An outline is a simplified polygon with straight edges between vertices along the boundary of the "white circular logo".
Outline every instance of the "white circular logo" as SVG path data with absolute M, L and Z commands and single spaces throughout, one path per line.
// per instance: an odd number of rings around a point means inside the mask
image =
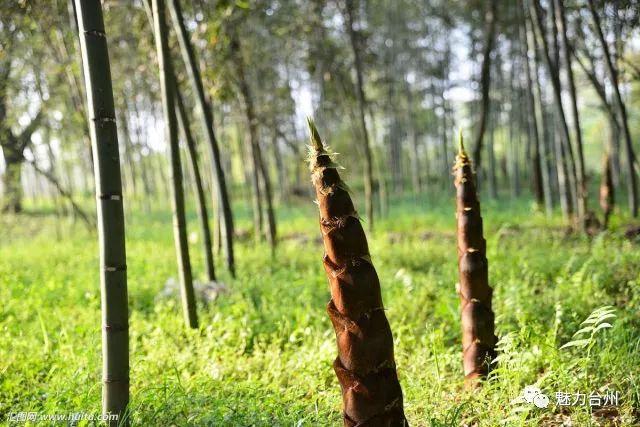
M 523 396 L 526 402 L 529 403 L 533 403 L 536 396 L 541 394 L 541 390 L 537 386 L 529 385 L 531 386 L 526 386 L 523 391 Z
M 546 395 L 542 394 L 538 394 L 533 398 L 533 402 L 537 408 L 546 408 L 549 404 L 549 399 Z

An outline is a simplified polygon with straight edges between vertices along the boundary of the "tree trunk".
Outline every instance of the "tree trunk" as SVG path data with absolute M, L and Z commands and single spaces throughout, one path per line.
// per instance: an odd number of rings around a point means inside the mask
M 258 174 L 262 180 L 267 210 L 267 239 L 272 251 L 275 251 L 277 240 L 277 234 L 272 192 L 270 179 L 267 168 L 263 159 L 260 145 L 258 139 L 258 120 L 255 113 L 254 102 L 253 96 L 245 72 L 245 67 L 240 40 L 235 32 L 232 36 L 232 44 L 231 48 L 233 52 L 240 90 L 245 106 L 245 112 L 249 129 L 249 144 L 252 158 L 254 159 L 254 174 L 253 181 L 255 194 L 259 197 L 257 189 L 258 181 Z
M 254 237 L 257 243 L 264 238 L 263 225 L 263 217 L 262 200 L 258 164 L 253 144 L 250 136 L 245 133 L 243 146 L 245 149 L 245 154 L 248 162 L 250 163 L 251 167 L 246 169 L 245 176 L 245 180 L 251 182 L 251 197 L 254 231 Z
M 174 236 L 179 274 L 181 296 L 184 316 L 188 327 L 197 328 L 198 324 L 187 236 L 183 183 L 174 97 L 175 93 L 175 78 L 172 66 L 168 44 L 168 33 L 164 0 L 152 0 L 156 47 L 159 67 L 163 110 L 165 125 L 164 130 L 170 154 L 171 174 L 171 189 Z
M 609 117 L 608 123 L 609 121 L 610 132 L 609 136 L 610 146 L 611 168 L 613 183 L 616 188 L 620 185 L 621 180 L 620 149 L 620 128 L 617 119 L 614 115 Z
M 608 228 L 610 216 L 614 208 L 615 202 L 615 197 L 611 167 L 611 160 L 608 150 L 603 157 L 603 165 L 600 189 L 600 197 L 599 202 L 603 212 L 603 228 L 606 229 Z
M 16 214 L 22 212 L 22 187 L 21 178 L 24 159 L 21 154 L 19 155 L 8 155 L 6 149 L 4 153 L 5 165 L 5 170 L 2 178 L 3 182 L 3 193 L 2 212 Z
M 510 103 L 509 120 L 509 139 L 508 143 L 509 157 L 508 165 L 510 166 L 509 175 L 507 178 L 511 183 L 511 193 L 512 197 L 516 198 L 520 196 L 520 179 L 519 160 L 518 149 L 522 143 L 521 138 L 521 132 L 517 131 L 517 139 L 515 126 L 522 126 L 521 113 L 519 106 L 517 113 L 514 109 L 516 104 L 512 98 Z M 514 87 L 511 93 L 514 94 L 520 92 L 516 92 Z
M 486 178 L 487 176 L 489 198 L 496 199 L 498 195 L 497 192 L 497 184 L 496 171 L 497 167 L 494 147 L 495 139 L 495 129 L 498 124 L 499 111 L 494 110 L 489 107 L 489 117 L 488 117 L 490 132 L 488 143 L 486 147 L 489 161 L 488 164 Z
M 389 160 L 391 172 L 392 190 L 398 194 L 403 192 L 403 173 L 401 157 L 402 157 L 401 139 L 400 132 L 401 127 L 398 120 L 396 111 L 392 111 L 390 121 L 391 119 L 388 136 L 389 148 Z M 392 105 L 396 105 L 396 101 L 392 101 Z
M 257 164 L 259 169 L 262 180 L 266 202 L 267 214 L 267 229 L 268 233 L 267 238 L 273 254 L 275 251 L 277 244 L 277 233 L 275 213 L 273 202 L 273 194 L 270 177 L 269 175 L 267 166 L 262 155 L 261 148 L 257 139 L 256 138 L 255 143 Z
M 544 103 L 541 106 L 543 119 L 542 124 L 546 151 L 548 158 L 548 168 L 550 180 L 550 194 L 553 196 L 558 195 L 558 199 L 559 201 L 560 188 L 557 170 L 556 149 L 556 137 L 554 125 L 554 114 L 550 111 L 548 106 Z
M 523 132 L 526 136 L 526 144 L 524 151 L 527 159 L 534 157 L 531 151 L 531 140 L 529 136 L 528 129 L 527 105 L 525 105 L 524 96 L 524 90 L 520 87 L 514 87 L 514 90 L 517 95 L 517 102 L 511 101 L 511 108 L 510 112 L 511 116 L 510 127 L 517 135 L 517 139 L 515 136 L 510 138 L 510 142 L 512 149 L 512 167 L 513 195 L 520 198 L 521 192 L 521 150 L 524 145 Z M 517 71 L 518 75 L 524 74 L 523 64 L 518 61 L 519 68 Z M 527 165 L 525 164 L 522 172 L 527 173 Z M 516 77 L 512 71 L 512 77 L 515 81 Z
M 76 0 L 80 40 L 87 97 L 88 115 L 95 167 L 95 180 L 100 256 L 100 267 L 102 314 L 103 392 L 103 414 L 117 414 L 119 419 L 107 423 L 112 426 L 129 424 L 126 412 L 129 400 L 129 365 L 127 284 L 124 217 L 121 176 L 111 76 L 101 4 L 99 0 Z
M 414 194 L 418 195 L 422 193 L 422 177 L 421 175 L 422 171 L 421 164 L 419 156 L 420 154 L 419 150 L 420 142 L 420 134 L 414 129 L 412 133 L 412 185 Z
M 520 42 L 524 50 L 523 54 L 526 78 L 526 95 L 529 113 L 527 119 L 532 139 L 532 156 L 533 188 L 536 202 L 539 207 L 545 206 L 546 213 L 550 216 L 552 209 L 551 198 L 549 184 L 548 170 L 544 173 L 541 156 L 546 154 L 542 146 L 541 142 L 535 98 L 532 80 L 532 75 L 531 64 L 529 56 L 529 50 L 531 49 L 530 34 L 526 18 L 522 17 L 525 28 L 519 27 Z
M 543 94 L 540 77 L 541 64 L 539 48 L 536 39 L 532 26 L 532 22 L 528 21 L 529 25 L 528 36 L 534 55 L 533 72 L 533 76 L 535 83 L 534 90 L 535 88 L 534 96 L 538 101 L 539 113 L 538 120 L 540 130 L 538 135 L 542 137 L 541 142 L 541 162 L 543 177 L 543 183 L 545 186 L 545 203 L 547 215 L 551 215 L 554 205 L 554 191 L 556 188 L 557 178 L 557 174 L 554 174 L 555 168 L 554 141 L 554 134 L 550 130 L 550 124 L 552 120 L 549 116 Z
M 450 173 L 450 167 L 448 158 L 449 144 L 449 135 L 447 131 L 448 127 L 447 118 L 447 110 L 446 101 L 444 98 L 444 89 L 443 87 L 442 96 L 442 109 L 441 134 L 440 149 L 441 155 L 443 184 L 443 188 L 446 189 L 450 186 L 450 181 L 447 179 Z
M 412 146 L 411 173 L 413 192 L 416 196 L 422 193 L 422 187 L 421 166 L 419 149 L 420 141 L 420 135 L 417 129 L 416 122 L 417 121 L 414 110 L 413 92 L 405 77 L 405 90 L 407 95 L 408 115 L 409 122 L 412 129 L 411 134 Z
M 278 189 L 278 202 L 282 203 L 286 201 L 289 195 L 288 172 L 287 164 L 283 162 L 281 150 L 279 144 L 278 135 L 276 131 L 274 130 L 271 147 L 273 159 L 277 171 Z M 273 128 L 277 130 L 277 125 L 274 124 Z
M 202 114 L 202 123 L 205 137 L 206 137 L 213 166 L 213 180 L 216 193 L 213 197 L 217 195 L 221 208 L 223 227 L 224 246 L 226 253 L 226 262 L 231 275 L 235 277 L 235 265 L 233 245 L 233 238 L 234 230 L 231 203 L 228 192 L 218 144 L 213 128 L 211 106 L 206 100 L 202 81 L 199 69 L 197 65 L 194 51 L 189 39 L 182 15 L 179 0 L 170 0 L 170 11 L 180 46 L 183 59 L 185 63 L 198 106 Z
M 565 151 L 562 142 L 562 138 L 557 135 L 557 129 L 555 125 L 551 132 L 554 134 L 553 141 L 555 149 L 556 161 L 556 168 L 558 179 L 558 187 L 561 209 L 566 220 L 570 220 L 573 211 L 572 202 L 570 195 L 568 175 L 565 157 Z
M 201 226 L 201 230 L 206 272 L 208 281 L 211 282 L 216 280 L 211 237 L 211 233 L 209 225 L 209 218 L 206 206 L 206 201 L 204 188 L 198 160 L 198 155 L 194 139 L 191 133 L 188 117 L 180 91 L 176 81 L 175 87 L 176 103 L 177 108 L 176 112 L 179 126 L 182 130 L 187 147 L 195 184 L 199 221 Z
M 354 58 L 354 63 L 356 74 L 356 95 L 358 103 L 359 115 L 359 123 L 363 144 L 364 157 L 365 163 L 364 176 L 365 208 L 367 217 L 367 221 L 369 232 L 373 231 L 374 225 L 373 200 L 373 162 L 372 155 L 365 117 L 366 105 L 366 99 L 364 89 L 363 67 L 360 55 L 362 47 L 359 42 L 359 38 L 354 26 L 355 16 L 356 12 L 355 7 L 354 0 L 346 0 L 346 17 L 347 29 L 350 39 L 351 47 Z
M 310 165 L 320 213 L 320 225 L 325 247 L 324 266 L 330 283 L 331 297 L 327 310 L 335 330 L 339 355 L 335 360 L 333 366 L 341 386 L 343 399 L 343 422 L 346 427 L 365 426 L 386 426 L 395 427 L 408 426 L 404 415 L 402 391 L 398 380 L 394 357 L 392 332 L 384 311 L 379 281 L 370 257 L 365 234 L 346 186 L 338 174 L 338 166 L 324 147 L 313 122 L 309 121 L 312 150 Z
M 583 230 L 586 225 L 587 203 L 587 191 L 586 174 L 584 160 L 582 134 L 580 124 L 580 119 L 577 100 L 577 94 L 572 67 L 570 48 L 567 33 L 564 5 L 562 0 L 553 0 L 556 16 L 556 20 L 562 41 L 562 48 L 567 74 L 572 112 L 574 120 L 574 131 L 576 139 L 577 165 L 576 187 L 577 195 L 577 211 L 581 226 Z
M 573 48 L 572 51 L 573 56 L 591 83 L 596 93 L 599 97 L 603 108 L 607 114 L 610 130 L 610 137 L 609 154 L 611 158 L 611 166 L 614 185 L 618 185 L 620 180 L 620 168 L 619 147 L 620 127 L 615 106 L 610 103 L 607 94 L 605 87 L 598 79 L 596 75 L 596 67 L 595 60 L 592 55 L 587 54 L 591 64 L 591 70 L 586 66 L 577 54 Z
M 543 59 L 548 71 L 552 86 L 557 116 L 557 120 L 560 126 L 562 150 L 569 162 L 569 168 L 566 179 L 570 194 L 568 195 L 572 201 L 577 198 L 570 196 L 575 193 L 576 188 L 574 184 L 577 178 L 575 164 L 571 147 L 571 139 L 562 102 L 561 93 L 562 90 L 560 81 L 558 61 L 553 61 L 551 55 L 557 57 L 558 51 L 551 52 L 545 35 L 546 33 L 539 9 L 541 7 L 538 0 L 532 0 L 530 8 L 534 31 L 537 30 L 537 37 L 540 41 L 543 49 Z M 553 33 L 555 37 L 555 30 Z
M 5 123 L 6 117 L 6 90 L 4 81 L 0 81 L 0 143 L 5 161 L 5 173 L 3 177 L 4 197 L 0 204 L 1 211 L 9 213 L 20 213 L 22 210 L 22 186 L 21 179 L 23 162 L 25 161 L 23 151 L 28 147 L 32 135 L 39 126 L 42 118 L 42 110 L 40 110 L 31 122 L 17 135 L 14 134 L 9 126 Z
M 638 215 L 638 193 L 636 172 L 634 168 L 635 156 L 628 122 L 627 111 L 620 92 L 617 71 L 613 64 L 609 48 L 604 36 L 601 25 L 599 15 L 595 7 L 594 0 L 588 0 L 589 8 L 598 39 L 603 50 L 606 66 L 612 85 L 621 120 L 622 127 L 627 153 L 627 160 L 629 191 L 628 190 L 629 204 L 632 217 L 636 218 Z
M 481 112 L 478 131 L 475 142 L 473 159 L 478 171 L 482 167 L 481 160 L 483 141 L 489 114 L 491 73 L 491 51 L 492 53 L 495 38 L 496 26 L 497 0 L 490 0 L 490 4 L 485 15 L 486 35 L 486 39 L 483 54 L 483 60 L 481 74 L 481 81 L 482 101 Z
M 317 92 L 318 96 L 314 108 L 316 118 L 322 122 L 326 119 L 327 77 L 329 76 L 328 71 L 329 65 L 326 60 L 329 56 L 327 45 L 326 29 L 324 23 L 324 9 L 326 6 L 326 0 L 312 0 L 313 5 L 312 8 L 313 12 L 311 19 L 313 23 L 310 30 L 313 31 L 313 43 L 310 47 L 310 52 L 315 61 L 314 78 L 318 88 Z

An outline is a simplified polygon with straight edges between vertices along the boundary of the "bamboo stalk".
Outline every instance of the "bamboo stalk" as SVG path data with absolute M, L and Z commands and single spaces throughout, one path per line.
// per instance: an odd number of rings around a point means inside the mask
M 198 155 L 194 139 L 190 129 L 189 121 L 182 97 L 179 90 L 179 86 L 176 81 L 175 89 L 177 112 L 177 117 L 187 146 L 189 158 L 192 168 L 195 187 L 199 220 L 201 227 L 202 238 L 206 272 L 208 281 L 216 281 L 211 235 L 208 212 L 206 206 L 205 192 L 199 165 L 198 160 Z
M 183 19 L 179 0 L 169 0 L 170 11 L 174 27 L 178 40 L 183 58 L 197 103 L 202 115 L 202 123 L 205 136 L 207 141 L 213 169 L 213 180 L 216 193 L 211 200 L 218 200 L 221 211 L 222 227 L 227 266 L 232 276 L 235 276 L 235 264 L 233 243 L 234 229 L 231 205 L 217 139 L 214 132 L 211 105 L 207 102 L 199 69 L 196 63 L 196 58 Z
M 102 309 L 103 395 L 103 413 L 117 414 L 119 419 L 109 421 L 109 425 L 119 425 L 128 424 L 126 412 L 129 401 L 128 308 L 124 217 L 122 195 L 122 186 L 113 95 L 107 44 L 100 0 L 76 0 L 80 40 L 88 104 L 88 111 L 94 164 L 100 256 L 101 301 Z
M 183 183 L 177 128 L 177 121 L 174 105 L 175 79 L 171 61 L 167 35 L 168 31 L 165 11 L 164 0 L 153 0 L 153 16 L 157 53 L 158 58 L 165 125 L 165 136 L 168 141 L 171 166 L 171 186 L 174 236 L 179 272 L 181 298 L 185 320 L 188 326 L 197 329 L 198 325 L 193 285 L 192 273 L 189 255 L 186 225 Z

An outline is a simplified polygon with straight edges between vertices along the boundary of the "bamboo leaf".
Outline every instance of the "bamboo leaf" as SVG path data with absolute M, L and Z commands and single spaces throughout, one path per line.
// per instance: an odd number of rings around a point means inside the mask
M 594 334 L 600 330 L 610 328 L 612 328 L 612 325 L 609 323 L 603 323 L 599 325 L 594 329 L 593 334 Z
M 605 320 L 613 318 L 616 318 L 616 314 L 609 313 L 608 314 L 600 316 L 594 317 L 591 316 L 581 323 L 581 327 L 583 325 L 588 325 L 600 323 Z
M 567 343 L 560 347 L 560 349 L 563 349 L 571 347 L 586 347 L 591 341 L 591 339 L 580 339 L 582 340 L 577 340 L 571 341 Z
M 574 332 L 573 337 L 575 337 L 581 334 L 593 331 L 594 327 L 592 326 L 588 326 L 578 330 L 575 334 Z

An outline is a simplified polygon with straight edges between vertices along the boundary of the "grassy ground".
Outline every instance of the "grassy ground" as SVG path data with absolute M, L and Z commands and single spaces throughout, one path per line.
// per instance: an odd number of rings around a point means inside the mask
M 452 202 L 398 202 L 370 237 L 372 258 L 380 276 L 387 313 L 395 338 L 397 364 L 404 392 L 406 414 L 412 426 L 505 425 L 637 425 L 640 421 L 640 247 L 621 238 L 619 230 L 590 239 L 566 233 L 557 217 L 550 220 L 531 210 L 529 202 L 483 204 L 500 353 L 500 365 L 482 390 L 473 393 L 462 390 L 460 330 L 456 284 L 456 253 Z M 221 279 L 230 291 L 199 309 L 201 329 L 186 331 L 177 298 L 159 296 L 169 278 L 177 277 L 169 213 L 129 214 L 127 244 L 129 273 L 132 416 L 134 425 L 315 426 L 341 424 L 339 386 L 330 365 L 336 354 L 333 330 L 324 309 L 330 296 L 322 266 L 315 207 L 308 202 L 280 212 L 281 243 L 274 260 L 266 247 L 246 240 L 237 246 L 238 278 L 232 281 L 219 265 Z M 100 314 L 96 240 L 79 226 L 55 225 L 53 217 L 4 218 L 0 222 L 0 331 L 0 424 L 5 422 L 10 411 L 38 411 L 42 413 L 99 412 L 101 387 Z M 592 311 L 608 304 L 616 308 L 611 328 L 600 329 L 583 347 L 562 348 Z M 581 406 L 556 406 L 555 392 L 604 394 L 607 389 L 619 392 L 619 406 L 596 410 Z M 524 386 L 537 384 L 552 400 L 545 410 L 517 400 Z M 196 276 L 202 275 L 200 244 L 193 239 L 191 248 Z M 249 228 L 245 218 L 240 227 Z

